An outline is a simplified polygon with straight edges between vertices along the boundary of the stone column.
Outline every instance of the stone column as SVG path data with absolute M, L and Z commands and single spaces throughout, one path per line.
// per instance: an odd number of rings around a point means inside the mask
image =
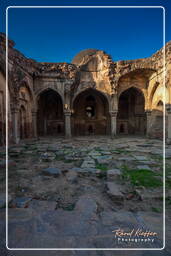
M 32 125 L 33 137 L 35 137 L 36 139 L 37 135 L 37 112 L 36 111 L 32 111 Z
M 18 144 L 20 139 L 19 136 L 19 124 L 18 126 L 19 120 L 19 110 L 18 108 L 14 108 L 13 110 L 12 108 L 12 125 L 13 137 L 12 135 L 13 139 L 13 142 L 17 144 Z
M 65 136 L 66 138 L 70 138 L 71 136 L 71 111 L 70 110 L 66 110 L 64 113 L 65 117 Z
M 148 137 L 150 134 L 151 120 L 151 110 L 147 110 L 146 113 L 146 136 Z
M 171 104 L 168 104 L 166 107 L 168 115 L 168 130 L 166 135 L 167 139 L 167 141 L 170 145 L 171 143 Z
M 112 111 L 110 112 L 111 118 L 111 136 L 113 139 L 116 135 L 117 127 L 117 111 Z

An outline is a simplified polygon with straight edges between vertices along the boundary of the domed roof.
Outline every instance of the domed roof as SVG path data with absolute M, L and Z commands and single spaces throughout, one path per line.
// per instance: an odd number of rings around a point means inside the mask
M 80 52 L 73 58 L 72 63 L 72 64 L 79 65 L 84 57 L 87 56 L 91 56 L 97 53 L 99 51 L 95 49 L 87 49 L 85 50 L 84 50 Z

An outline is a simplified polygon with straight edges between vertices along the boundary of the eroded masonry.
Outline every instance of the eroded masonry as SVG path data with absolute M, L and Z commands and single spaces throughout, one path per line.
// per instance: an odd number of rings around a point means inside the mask
M 110 135 L 113 137 L 118 134 L 135 134 L 146 135 L 155 138 L 162 138 L 163 130 L 163 114 L 166 106 L 165 116 L 166 118 L 166 138 L 169 143 L 171 140 L 171 42 L 168 42 L 165 47 L 158 51 L 149 58 L 126 61 L 113 61 L 109 55 L 101 50 L 90 49 L 82 51 L 76 55 L 71 63 L 41 63 L 27 58 L 14 48 L 14 42 L 9 40 L 8 88 L 6 89 L 5 47 L 6 41 L 5 34 L 0 33 L 0 38 L 0 144 L 5 144 L 5 115 L 6 109 L 5 105 L 6 91 L 8 94 L 8 126 L 9 142 L 13 143 L 17 143 L 22 139 L 50 135 L 57 136 L 64 135 L 67 137 L 83 135 Z M 165 49 L 166 58 L 165 67 L 163 59 Z M 165 90 L 165 102 L 164 99 L 164 88 Z

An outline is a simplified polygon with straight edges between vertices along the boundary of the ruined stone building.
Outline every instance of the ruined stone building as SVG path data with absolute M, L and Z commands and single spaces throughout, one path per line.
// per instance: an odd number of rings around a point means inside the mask
M 73 59 L 72 63 L 43 63 L 27 58 L 14 48 L 14 42 L 9 39 L 8 62 L 8 86 L 6 89 L 6 56 L 5 47 L 6 41 L 5 34 L 1 33 L 0 38 L 0 144 L 5 143 L 5 121 L 6 103 L 5 105 L 6 92 L 8 95 L 8 134 L 10 143 L 18 143 L 20 139 L 51 135 L 56 136 L 64 135 L 67 137 L 83 135 L 110 135 L 113 137 L 120 134 L 123 135 L 129 134 L 146 135 L 156 138 L 162 138 L 163 128 L 163 110 L 166 106 L 165 117 L 166 115 L 166 139 L 171 141 L 171 42 L 168 42 L 165 47 L 166 61 L 164 66 L 163 58 L 164 48 L 158 51 L 148 58 L 132 60 L 114 61 L 108 54 L 101 50 L 90 49 L 81 51 Z M 165 103 L 163 95 L 165 90 Z

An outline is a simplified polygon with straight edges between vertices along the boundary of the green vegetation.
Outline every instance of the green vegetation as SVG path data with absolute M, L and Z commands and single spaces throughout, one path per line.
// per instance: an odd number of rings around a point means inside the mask
M 122 149 L 116 149 L 111 151 L 114 153 L 119 153 L 130 154 L 130 151 L 129 151 Z
M 63 155 L 56 155 L 55 160 L 60 161 L 64 161 L 65 159 Z
M 97 147 L 93 148 L 95 149 L 95 151 L 99 152 L 103 151 L 101 148 Z
M 153 172 L 149 170 L 143 169 L 129 169 L 126 167 L 124 167 L 123 170 L 123 178 L 127 180 L 130 180 L 132 185 L 139 186 L 143 186 L 148 188 L 149 187 L 153 187 L 153 188 L 162 186 L 162 181 L 158 179 L 158 175 Z
M 70 211 L 74 210 L 75 206 L 75 204 L 70 204 L 65 207 L 61 207 L 64 209 L 62 210 Z
M 104 164 L 100 164 L 96 163 L 96 169 L 98 169 L 102 171 L 96 176 L 103 179 L 104 178 L 106 178 L 107 174 L 108 166 Z
M 106 179 L 107 175 L 106 176 L 106 172 L 102 171 L 100 173 L 96 175 L 98 178 L 102 179 Z
M 103 171 L 107 171 L 108 169 L 107 165 L 101 164 L 96 164 L 96 169 L 102 170 Z
M 171 189 L 171 179 L 166 179 L 166 188 L 167 188 Z
M 160 213 L 162 212 L 162 209 L 161 208 L 153 207 L 151 208 L 153 212 Z
M 170 179 L 171 175 L 171 166 L 170 165 L 166 165 L 165 174 L 166 172 L 166 188 L 169 189 L 171 188 L 171 177 Z M 168 176 L 170 177 L 167 177 Z

